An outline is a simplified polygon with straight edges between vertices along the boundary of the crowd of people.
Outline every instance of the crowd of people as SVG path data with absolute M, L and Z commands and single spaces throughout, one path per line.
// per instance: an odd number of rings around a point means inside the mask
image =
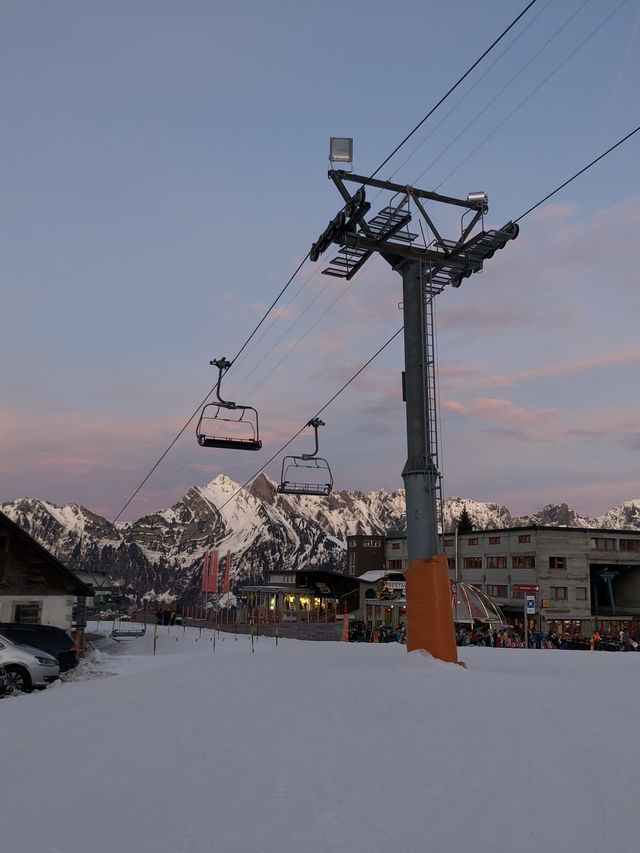
M 380 624 L 377 628 L 366 625 L 364 621 L 356 621 L 349 624 L 349 642 L 389 643 L 392 642 L 406 643 L 406 630 L 403 624 L 395 628 L 389 625 L 384 625 Z
M 159 609 L 156 613 L 156 621 L 158 625 L 170 626 L 178 624 L 182 625 L 182 614 L 173 609 L 173 611 L 166 609 Z
M 595 630 L 589 638 L 576 634 L 559 634 L 554 631 L 544 632 L 538 629 L 529 633 L 529 647 L 536 649 L 562 649 L 618 651 L 640 651 L 640 644 L 636 638 L 631 636 L 628 629 L 624 629 L 612 634 Z M 514 628 L 509 627 L 493 630 L 486 626 L 475 627 L 458 625 L 456 629 L 457 646 L 483 646 L 517 648 L 524 648 L 524 639 Z

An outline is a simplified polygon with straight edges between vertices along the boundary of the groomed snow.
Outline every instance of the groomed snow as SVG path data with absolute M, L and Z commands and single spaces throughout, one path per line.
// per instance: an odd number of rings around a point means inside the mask
M 422 653 L 407 654 L 403 646 L 298 642 L 260 638 L 252 654 L 250 638 L 221 634 L 214 651 L 210 633 L 161 627 L 156 658 L 151 656 L 152 636 L 119 643 L 104 639 L 98 660 L 72 680 L 40 694 L 0 700 L 1 849 L 15 853 L 313 853 L 459 853 L 467 850 L 476 853 L 636 853 L 638 846 L 637 772 L 640 750 L 636 718 L 640 689 L 640 654 L 471 648 L 462 651 L 469 670 L 435 661 Z

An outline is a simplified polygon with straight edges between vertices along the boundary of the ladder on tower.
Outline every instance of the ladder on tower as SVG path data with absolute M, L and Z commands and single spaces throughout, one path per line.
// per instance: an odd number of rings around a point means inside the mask
M 444 286 L 433 269 L 428 265 L 422 265 L 422 272 L 424 340 L 425 348 L 423 363 L 424 384 L 425 388 L 426 439 L 427 465 L 435 474 L 436 490 L 437 526 L 440 531 L 444 531 L 443 520 L 444 509 L 443 504 L 442 478 L 439 465 L 438 395 L 437 380 L 437 366 L 435 346 L 435 330 L 434 297 L 441 292 Z

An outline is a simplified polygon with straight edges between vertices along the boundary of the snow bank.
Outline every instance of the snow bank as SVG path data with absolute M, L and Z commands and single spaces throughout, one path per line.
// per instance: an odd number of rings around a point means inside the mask
M 634 716 L 640 694 L 640 655 L 553 651 L 465 649 L 469 670 L 444 664 L 400 646 L 301 642 L 260 638 L 252 654 L 250 638 L 221 634 L 214 651 L 210 633 L 161 627 L 156 658 L 151 655 L 153 636 L 118 643 L 105 639 L 99 665 L 117 677 L 72 681 L 37 695 L 1 700 L 2 848 L 17 853 L 148 853 L 279 853 L 283 851 L 395 853 L 501 853 L 600 851 L 635 853 L 637 846 L 637 796 L 635 788 L 639 750 Z

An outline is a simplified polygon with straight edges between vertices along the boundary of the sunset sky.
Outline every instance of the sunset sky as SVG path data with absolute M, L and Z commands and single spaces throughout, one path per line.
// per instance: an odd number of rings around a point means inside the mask
M 329 136 L 353 136 L 355 171 L 369 175 L 527 3 L 502 0 L 301 2 L 118 0 L 103 3 L 30 1 L 3 5 L 0 33 L 0 177 L 1 305 L 0 502 L 25 496 L 80 503 L 112 519 L 215 381 L 210 358 L 234 355 L 342 202 L 326 175 Z M 638 234 L 640 230 L 640 133 L 522 222 L 520 237 L 487 263 L 484 271 L 438 297 L 437 320 L 445 493 L 506 504 L 518 514 L 561 500 L 592 516 L 640 494 Z M 482 189 L 490 196 L 489 226 L 499 226 L 520 214 L 639 123 L 640 8 L 636 0 L 541 0 L 382 171 L 383 177 L 458 196 Z M 241 482 L 259 468 L 401 325 L 401 278 L 376 258 L 350 283 L 320 275 L 325 263 L 307 264 L 225 380 L 226 396 L 259 408 L 265 447 L 259 454 L 199 449 L 191 426 L 125 514 L 128 520 L 170 504 L 193 484 L 205 483 L 222 472 Z M 325 413 L 320 450 L 332 464 L 336 489 L 399 488 L 406 450 L 401 392 L 402 343 L 399 337 Z M 459 220 L 438 218 L 448 236 L 458 236 Z M 278 461 L 266 473 L 279 478 Z M 293 446 L 306 451 L 311 437 Z

